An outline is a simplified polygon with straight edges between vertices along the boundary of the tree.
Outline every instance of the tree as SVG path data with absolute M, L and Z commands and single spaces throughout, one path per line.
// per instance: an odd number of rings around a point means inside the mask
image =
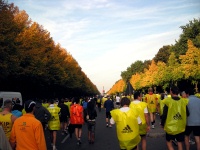
M 190 80 L 191 80 L 193 84 L 195 84 L 196 93 L 198 90 L 198 81 L 200 81 L 200 68 L 199 70 L 200 66 L 200 49 L 199 49 L 192 44 L 194 43 L 190 40 L 189 39 L 187 43 L 188 45 L 188 49 L 185 55 L 182 55 L 180 56 L 181 62 L 183 69 L 185 79 Z
M 173 54 L 172 52 L 170 56 L 167 64 L 165 76 L 163 77 L 165 82 L 165 83 L 169 84 L 173 84 L 177 85 L 177 82 L 181 80 L 182 79 L 184 74 L 183 73 L 183 69 L 176 58 L 174 53 Z
M 158 52 L 153 59 L 157 64 L 158 61 L 162 62 L 167 63 L 170 53 L 170 46 L 168 45 L 166 46 L 162 46 L 164 47 L 160 48 Z
M 184 26 L 179 27 L 181 28 L 183 32 L 180 36 L 179 40 L 177 41 L 176 42 L 174 46 L 173 45 L 171 51 L 175 53 L 176 58 L 180 57 L 178 56 L 180 55 L 184 55 L 186 52 L 188 48 L 187 45 L 187 40 L 190 39 L 194 44 L 194 46 L 198 47 L 196 48 L 200 48 L 200 18 L 198 19 L 193 19 L 193 21 L 189 21 L 189 23 Z

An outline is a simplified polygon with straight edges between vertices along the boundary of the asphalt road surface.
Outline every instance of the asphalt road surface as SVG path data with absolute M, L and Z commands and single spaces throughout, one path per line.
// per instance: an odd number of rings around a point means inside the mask
M 96 111 L 99 113 L 98 114 L 96 121 L 95 144 L 90 144 L 88 143 L 87 132 L 87 124 L 83 124 L 83 130 L 81 140 L 82 143 L 79 147 L 76 143 L 77 141 L 74 134 L 73 135 L 71 139 L 69 136 L 63 135 L 62 135 L 60 131 L 58 131 L 57 136 L 57 140 L 56 144 L 57 150 L 120 150 L 116 134 L 116 131 L 115 124 L 112 128 L 106 127 L 105 116 L 105 111 L 103 108 L 101 112 Z M 157 116 L 156 124 L 155 125 L 155 129 L 151 129 L 147 136 L 147 150 L 167 150 L 167 148 L 165 140 L 165 134 L 162 128 L 160 127 L 159 122 L 159 116 Z M 51 144 L 50 141 L 49 134 L 48 130 L 45 130 L 45 135 L 47 144 L 47 148 L 48 150 L 52 150 Z M 195 145 L 191 145 L 191 150 L 195 150 Z M 174 149 L 177 150 L 177 146 L 174 145 Z

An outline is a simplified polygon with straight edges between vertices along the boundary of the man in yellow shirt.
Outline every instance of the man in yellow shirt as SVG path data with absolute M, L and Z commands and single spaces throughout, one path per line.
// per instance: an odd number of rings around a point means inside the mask
M 4 131 L 6 135 L 6 136 L 8 139 L 9 140 L 12 127 L 12 126 L 14 122 L 14 121 L 18 118 L 11 114 L 13 113 L 11 113 L 12 107 L 12 101 L 8 99 L 9 100 L 5 100 L 4 103 L 3 110 L 0 114 L 0 124 L 1 124 Z
M 35 109 L 35 102 L 31 100 L 29 100 L 25 102 L 25 108 L 26 114 L 25 114 L 19 118 L 14 122 L 10 137 L 10 143 L 12 148 L 18 150 L 47 150 L 46 145 L 43 129 L 41 122 L 35 118 L 33 114 Z
M 155 123 L 157 108 L 157 100 L 158 100 L 156 95 L 153 93 L 153 89 L 151 88 L 148 89 L 148 94 L 146 94 L 145 99 L 145 101 L 147 104 L 148 111 L 150 115 L 151 127 L 153 130 L 155 127 L 154 125 Z

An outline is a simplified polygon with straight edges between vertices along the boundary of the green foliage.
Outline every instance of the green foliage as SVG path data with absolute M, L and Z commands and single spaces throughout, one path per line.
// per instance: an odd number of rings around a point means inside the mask
M 170 53 L 170 46 L 168 45 L 166 46 L 162 46 L 164 47 L 160 48 L 158 52 L 153 59 L 157 64 L 158 61 L 162 62 L 167 63 Z
M 183 32 L 180 36 L 179 40 L 175 44 L 170 46 L 169 45 L 161 47 L 158 52 L 152 60 L 148 60 L 143 62 L 138 60 L 129 67 L 128 67 L 126 71 L 121 72 L 121 76 L 126 82 L 129 81 L 135 89 L 139 90 L 143 90 L 148 87 L 157 87 L 155 86 L 163 87 L 163 89 L 169 88 L 172 84 L 176 85 L 183 81 L 189 82 L 195 85 L 196 92 L 197 91 L 200 80 L 200 23 L 200 19 L 194 19 L 184 26 L 180 26 Z
M 177 41 L 176 42 L 174 46 L 173 45 L 171 51 L 174 52 L 176 57 L 177 57 L 178 59 L 179 55 L 184 55 L 186 52 L 188 48 L 187 45 L 187 40 L 190 39 L 194 44 L 194 46 L 198 47 L 196 48 L 200 48 L 200 17 L 199 19 L 195 19 L 191 21 L 189 21 L 189 23 L 184 26 L 179 27 L 181 28 L 183 32 L 180 36 L 179 40 Z

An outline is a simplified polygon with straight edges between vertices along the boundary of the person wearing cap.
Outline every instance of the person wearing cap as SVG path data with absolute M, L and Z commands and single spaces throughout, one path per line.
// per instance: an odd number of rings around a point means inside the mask
M 42 125 L 40 121 L 35 118 L 33 114 L 35 110 L 35 105 L 37 104 L 33 101 L 31 100 L 27 100 L 29 101 L 26 101 L 24 107 L 26 112 L 27 113 L 17 119 L 14 123 L 12 129 L 10 137 L 10 141 L 9 139 L 12 148 L 16 150 L 32 150 L 30 149 L 39 150 L 47 150 L 46 143 L 45 139 Z
M 4 101 L 3 110 L 4 111 L 0 112 L 0 124 L 2 124 L 2 126 L 7 138 L 9 139 L 10 138 L 10 134 L 11 132 L 12 126 L 14 122 L 14 121 L 18 118 L 11 113 L 12 107 L 12 100 L 8 100 L 10 99 Z

